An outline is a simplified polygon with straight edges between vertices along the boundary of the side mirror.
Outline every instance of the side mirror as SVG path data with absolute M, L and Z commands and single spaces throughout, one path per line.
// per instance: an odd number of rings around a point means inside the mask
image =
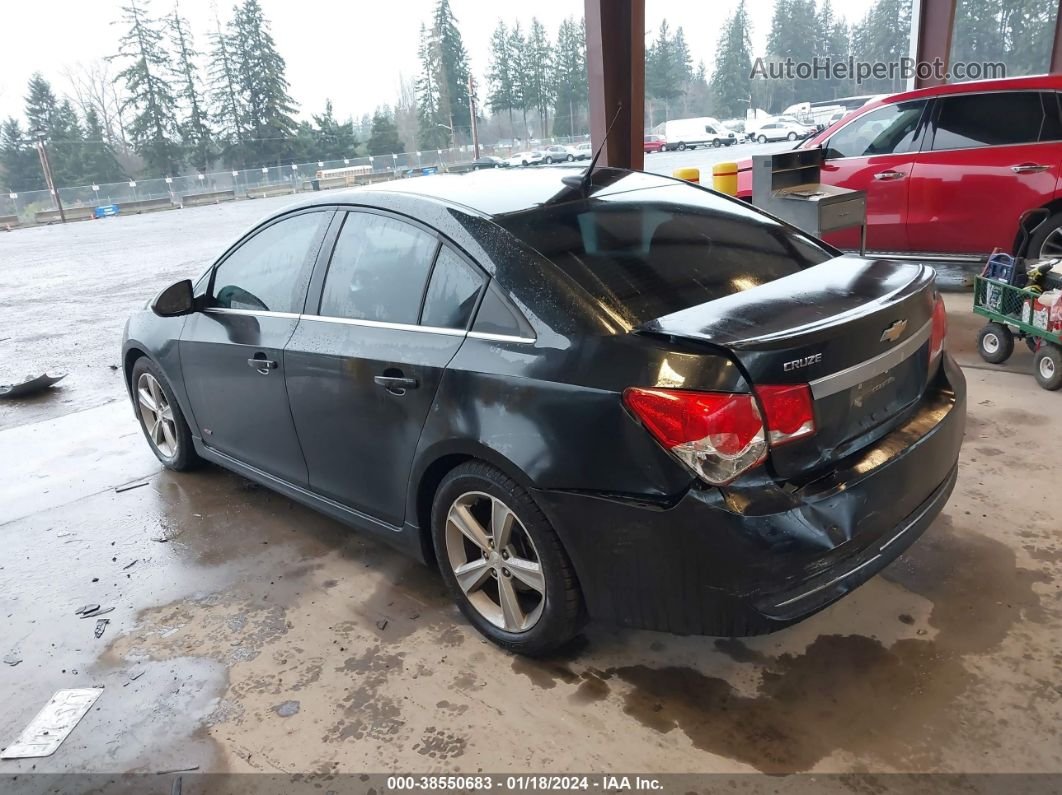
M 189 314 L 194 311 L 193 286 L 191 280 L 185 279 L 168 287 L 158 294 L 150 305 L 152 312 L 161 317 L 171 317 Z

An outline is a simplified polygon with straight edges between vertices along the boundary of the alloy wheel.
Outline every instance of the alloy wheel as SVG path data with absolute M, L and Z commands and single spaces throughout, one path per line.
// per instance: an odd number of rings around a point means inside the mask
M 1062 257 L 1062 226 L 1050 231 L 1041 246 L 1039 256 L 1044 259 Z
M 545 580 L 539 555 L 523 524 L 512 509 L 499 499 L 482 492 L 466 492 L 453 502 L 447 514 L 445 532 L 447 559 L 457 583 L 473 608 L 490 623 L 507 632 L 517 633 L 526 632 L 535 626 L 541 617 L 545 602 Z
M 993 355 L 999 351 L 1001 344 L 997 335 L 993 333 L 986 333 L 982 339 L 982 345 L 986 353 Z
M 137 382 L 137 402 L 141 419 L 149 439 L 160 455 L 168 459 L 175 458 L 178 451 L 177 431 L 172 408 L 158 380 L 150 372 L 143 372 Z

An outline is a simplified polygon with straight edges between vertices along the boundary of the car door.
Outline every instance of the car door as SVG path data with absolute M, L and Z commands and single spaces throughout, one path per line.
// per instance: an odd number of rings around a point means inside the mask
M 1021 213 L 1052 201 L 1060 177 L 1059 114 L 1056 96 L 1035 91 L 1002 91 L 941 96 L 935 102 L 928 139 L 921 153 L 916 157 L 911 181 L 909 231 L 911 250 L 940 253 L 987 254 L 995 247 L 1012 250 Z
M 427 228 L 401 217 L 360 210 L 347 213 L 326 269 L 323 262 L 315 273 L 307 312 L 285 350 L 286 378 L 292 414 L 307 462 L 312 491 L 396 527 L 404 520 L 407 482 L 420 433 L 445 368 L 461 345 L 485 279 L 481 272 Z
M 825 159 L 820 176 L 822 183 L 866 192 L 867 203 L 867 248 L 872 251 L 899 252 L 909 250 L 907 226 L 909 179 L 919 142 L 924 135 L 927 102 L 922 100 L 885 105 L 859 116 L 836 132 L 824 143 Z M 859 228 L 851 228 L 824 235 L 827 241 L 840 248 L 855 249 L 859 247 Z
M 290 412 L 284 378 L 283 349 L 296 327 L 305 296 L 313 261 L 321 244 L 332 210 L 313 210 L 287 215 L 258 229 L 227 253 L 212 270 L 206 309 L 190 315 L 183 329 L 179 346 L 184 381 L 197 429 L 205 445 L 255 468 L 295 484 L 306 485 L 306 467 Z

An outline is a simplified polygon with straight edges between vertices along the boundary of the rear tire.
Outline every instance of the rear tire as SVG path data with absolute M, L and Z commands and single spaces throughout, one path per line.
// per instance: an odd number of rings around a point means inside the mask
M 1027 256 L 1031 258 L 1049 258 L 1062 256 L 1062 212 L 1054 214 L 1047 218 L 1031 237 L 1029 243 Z
M 573 155 L 569 154 L 566 158 L 567 162 L 573 162 L 575 158 L 574 157 Z
M 464 616 L 483 635 L 497 645 L 511 652 L 532 656 L 546 655 L 564 645 L 580 631 L 583 614 L 582 599 L 573 567 L 553 528 L 525 489 L 500 471 L 482 462 L 472 461 L 455 468 L 442 481 L 433 500 L 431 525 L 434 548 L 443 580 Z M 506 537 L 496 549 L 494 541 L 503 531 Z M 501 528 L 508 516 L 507 531 Z
M 988 363 L 997 364 L 1003 363 L 1012 355 L 1014 347 L 1014 338 L 1012 332 L 1005 326 L 999 323 L 991 322 L 982 327 L 978 334 L 978 351 L 981 357 Z
M 1041 346 L 1034 359 L 1034 374 L 1039 385 L 1045 390 L 1054 391 L 1062 388 L 1062 348 L 1052 343 L 1044 342 Z
M 759 143 L 763 144 L 767 143 L 768 139 L 765 135 L 760 135 L 757 139 Z
M 147 356 L 143 356 L 134 363 L 130 377 L 131 389 L 137 416 L 146 439 L 152 451 L 164 466 L 175 471 L 184 471 L 195 468 L 202 460 L 194 449 L 190 427 L 185 419 L 168 381 L 161 368 Z
M 685 143 L 684 142 L 680 142 L 677 146 L 678 151 L 685 151 L 687 147 Z
M 792 141 L 798 140 L 797 139 L 797 134 L 793 132 L 790 132 L 787 136 L 787 140 Z
M 712 144 L 713 148 L 719 148 L 721 145 L 721 141 L 718 139 L 713 139 L 713 140 Z

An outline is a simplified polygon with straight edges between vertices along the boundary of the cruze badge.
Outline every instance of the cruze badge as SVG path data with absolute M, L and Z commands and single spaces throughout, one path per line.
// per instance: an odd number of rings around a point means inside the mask
M 907 319 L 901 319 L 894 322 L 882 331 L 880 342 L 895 342 L 903 333 L 907 326 Z
M 799 369 L 821 362 L 822 358 L 822 354 L 818 353 L 784 363 L 783 368 L 784 373 Z

